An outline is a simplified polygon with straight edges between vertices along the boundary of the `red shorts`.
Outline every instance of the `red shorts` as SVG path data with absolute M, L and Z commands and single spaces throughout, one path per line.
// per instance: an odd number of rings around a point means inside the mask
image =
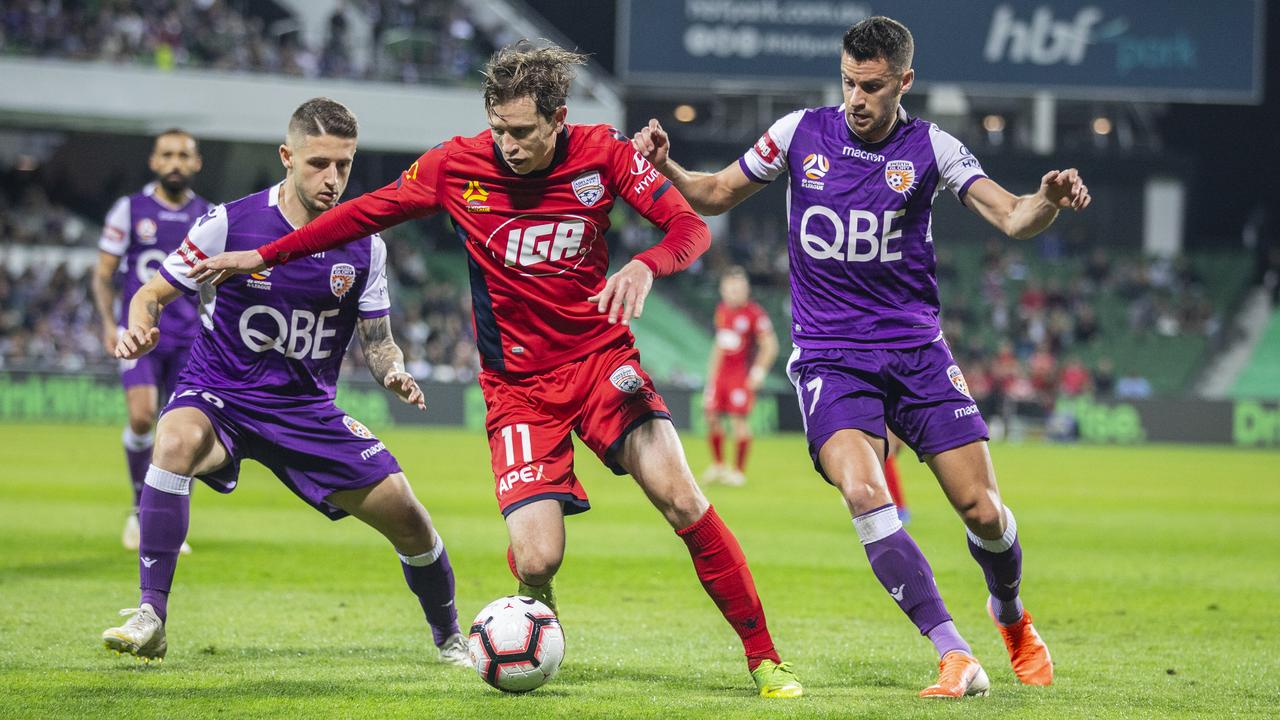
M 574 474 L 571 430 L 616 474 L 627 474 L 614 460 L 627 434 L 650 418 L 671 418 L 667 407 L 639 362 L 639 351 L 629 344 L 602 349 L 589 356 L 542 373 L 519 375 L 482 371 L 479 380 L 487 406 L 486 428 L 489 438 L 496 496 L 504 517 L 523 505 L 542 499 L 560 499 L 566 515 L 589 510 L 588 496 Z
M 723 414 L 744 416 L 750 414 L 755 398 L 755 392 L 749 389 L 747 377 L 743 376 L 717 377 L 706 403 L 706 409 L 711 412 Z

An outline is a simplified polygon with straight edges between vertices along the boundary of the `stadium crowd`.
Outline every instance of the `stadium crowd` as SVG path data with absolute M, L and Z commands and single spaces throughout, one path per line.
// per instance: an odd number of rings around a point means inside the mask
M 101 347 L 97 331 L 100 326 L 89 292 L 92 262 L 100 226 L 49 200 L 39 185 L 32 184 L 17 199 L 0 192 L 0 370 L 111 370 L 115 365 Z M 444 382 L 471 382 L 479 369 L 470 319 L 468 288 L 439 278 L 432 271 L 426 248 L 433 247 L 433 234 L 418 228 L 395 229 L 388 235 L 394 327 L 405 353 L 407 366 L 416 377 Z M 364 378 L 364 360 L 357 348 L 352 350 L 343 372 Z M 47 251 L 26 253 L 22 262 L 16 261 L 18 250 Z M 79 263 L 70 255 L 79 252 Z
M 338 7 L 329 18 L 323 42 L 313 47 L 304 40 L 296 19 L 263 14 L 260 4 L 222 0 L 116 0 L 112 2 L 25 0 L 0 0 L 0 54 L 137 64 L 165 69 L 192 68 L 330 78 L 407 82 L 455 82 L 478 77 L 477 71 L 494 47 L 458 3 L 451 0 L 354 0 Z M 357 51 L 351 39 L 352 20 L 358 17 L 369 26 L 373 41 L 365 51 Z

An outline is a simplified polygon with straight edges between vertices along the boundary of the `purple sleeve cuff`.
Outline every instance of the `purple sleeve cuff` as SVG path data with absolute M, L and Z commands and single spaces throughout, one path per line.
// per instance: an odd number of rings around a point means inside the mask
M 964 197 L 972 183 L 979 179 L 984 179 L 988 177 L 983 174 L 977 174 L 966 180 L 957 192 L 957 197 L 963 203 Z
M 746 162 L 745 156 L 740 156 L 738 160 L 739 166 L 748 179 L 759 184 L 768 184 L 772 181 L 762 179 L 755 175 Z
M 190 288 L 185 284 L 177 280 L 168 270 L 163 264 L 159 269 L 160 275 L 171 285 L 186 295 L 192 295 L 196 293 L 195 289 Z
M 360 310 L 358 314 L 360 319 L 373 319 L 390 315 L 390 307 L 378 309 L 367 311 Z

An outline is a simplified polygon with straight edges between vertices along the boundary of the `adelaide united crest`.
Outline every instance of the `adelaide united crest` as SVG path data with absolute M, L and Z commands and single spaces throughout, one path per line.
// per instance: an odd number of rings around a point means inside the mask
M 345 263 L 339 263 L 332 266 L 330 276 L 330 288 L 333 294 L 340 299 L 344 297 L 354 286 L 356 277 L 356 269 L 351 264 Z
M 571 187 L 575 195 L 584 206 L 590 207 L 597 203 L 605 194 L 605 189 L 602 182 L 600 172 L 592 171 L 581 175 L 571 181 Z

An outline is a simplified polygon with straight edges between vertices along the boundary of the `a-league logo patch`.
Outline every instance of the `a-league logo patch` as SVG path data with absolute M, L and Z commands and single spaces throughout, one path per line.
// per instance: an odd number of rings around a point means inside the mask
M 354 285 L 356 276 L 356 270 L 351 264 L 345 263 L 338 263 L 331 267 L 330 282 L 330 289 L 335 296 L 341 299 L 351 290 Z
M 966 381 L 959 367 L 955 365 L 950 365 L 947 369 L 947 375 L 953 387 L 966 396 L 972 398 Z
M 610 376 L 610 382 L 621 391 L 628 394 L 635 394 L 643 385 L 643 381 L 634 368 L 630 365 L 623 365 L 616 369 Z
M 904 194 L 911 190 L 914 185 L 916 177 L 913 162 L 905 160 L 894 160 L 887 163 L 885 169 L 885 179 L 887 184 L 893 191 Z
M 153 244 L 156 240 L 157 226 L 155 221 L 150 218 L 142 218 L 135 224 L 135 234 L 139 242 L 145 244 Z
M 371 440 L 375 438 L 374 434 L 361 422 L 349 416 L 343 415 L 343 423 L 352 434 L 362 439 Z
M 602 183 L 600 173 L 595 171 L 582 174 L 570 182 L 575 195 L 584 206 L 590 207 L 597 203 L 605 194 L 605 189 Z

